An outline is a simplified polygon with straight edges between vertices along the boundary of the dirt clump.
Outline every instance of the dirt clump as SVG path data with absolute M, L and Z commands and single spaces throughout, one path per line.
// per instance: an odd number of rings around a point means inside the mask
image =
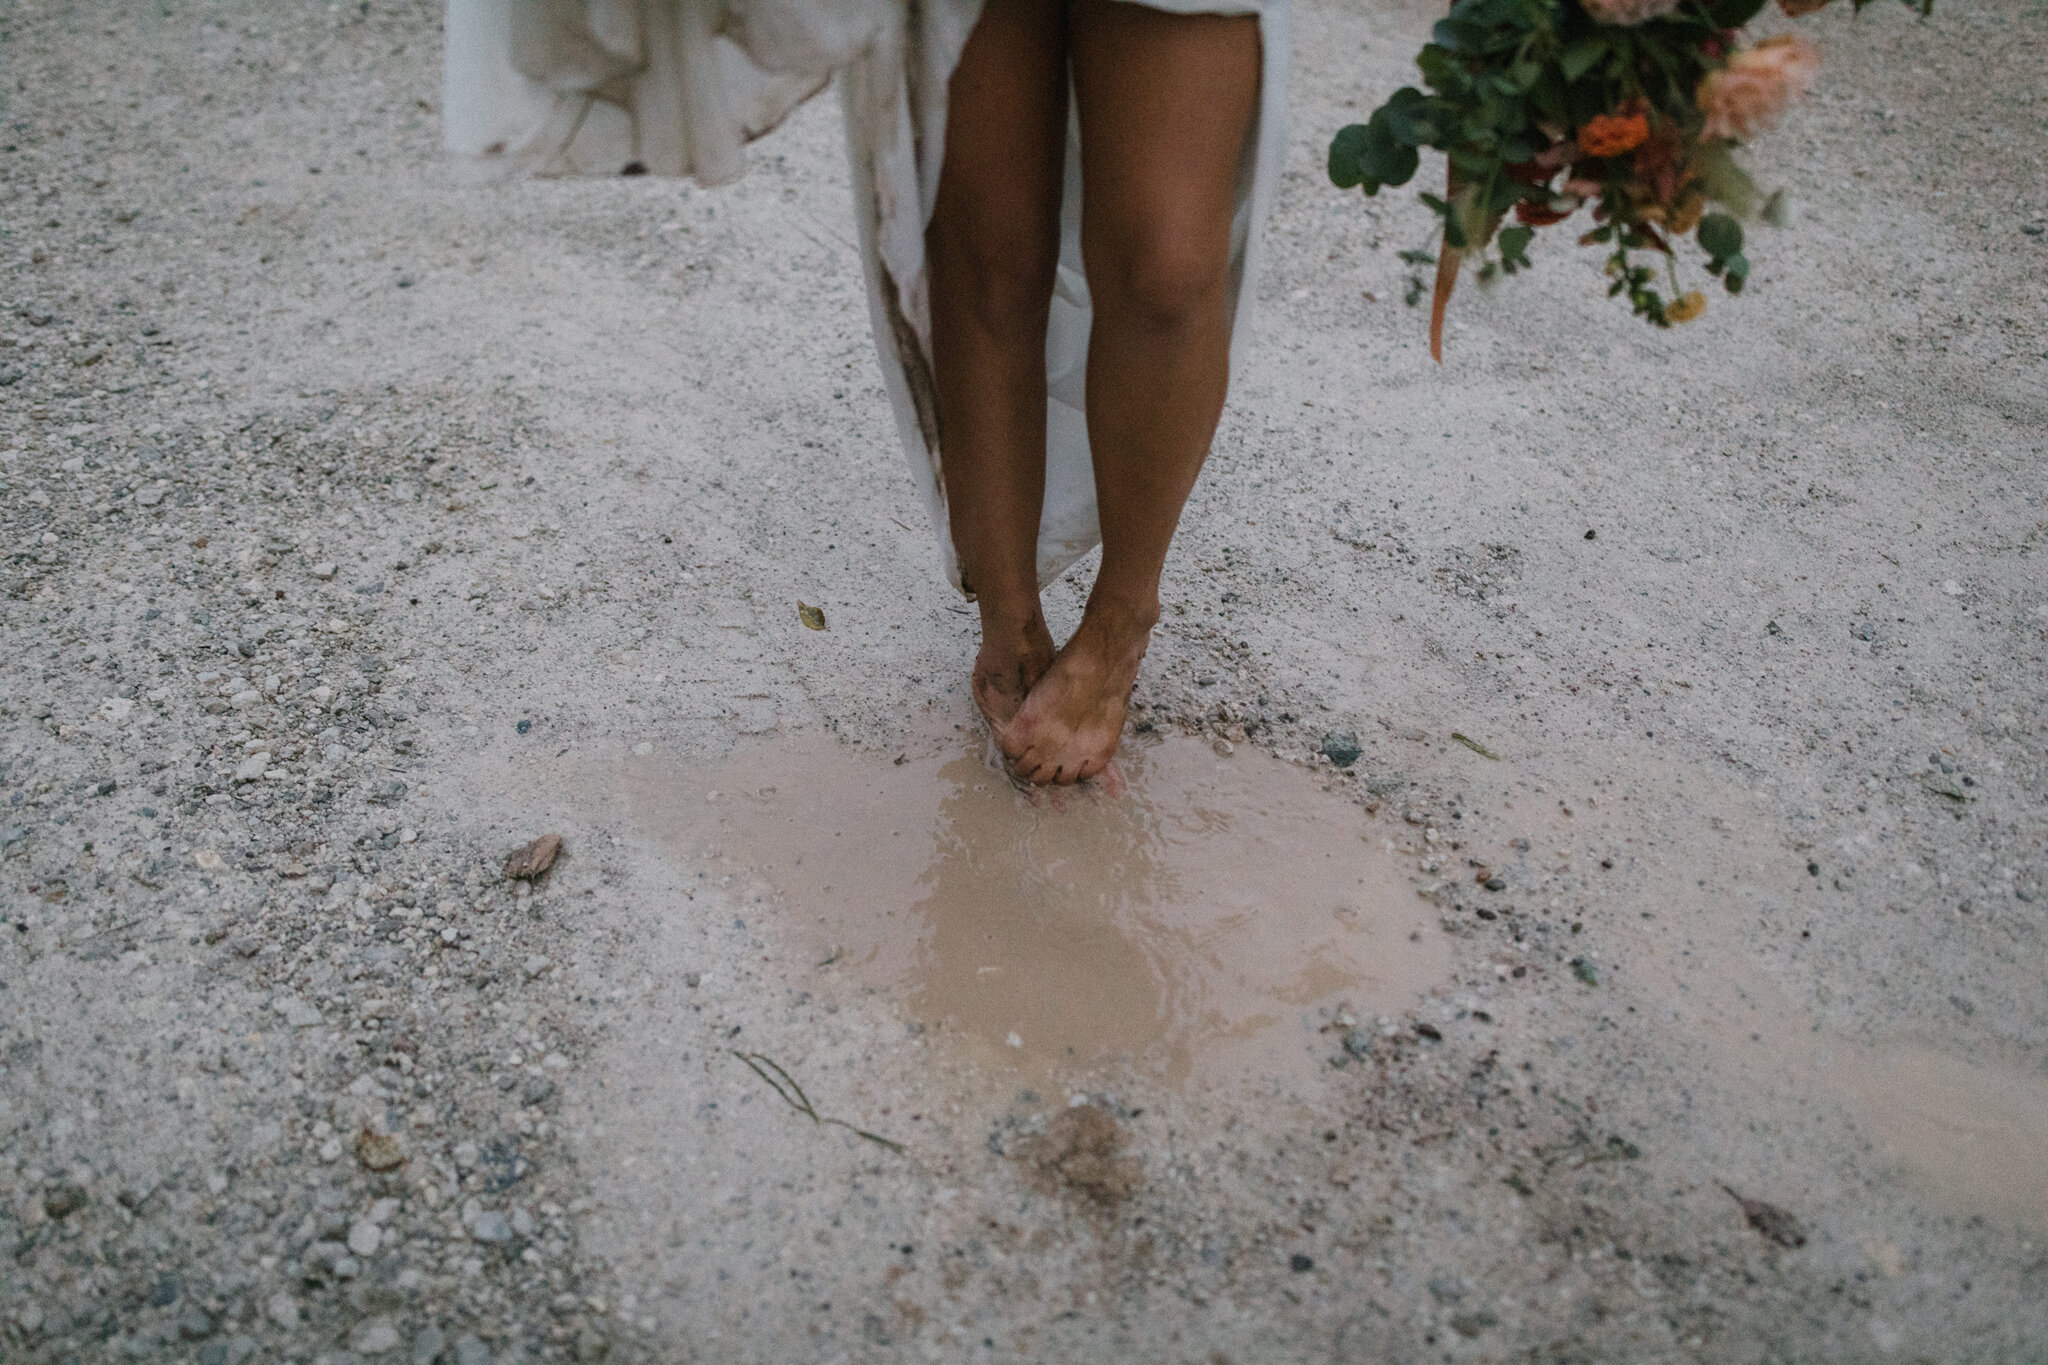
M 1122 1154 L 1128 1140 L 1128 1130 L 1107 1110 L 1092 1103 L 1064 1109 L 1048 1126 L 1046 1131 L 1021 1148 L 1017 1156 L 1032 1170 L 1034 1181 L 1044 1192 L 1079 1195 L 1104 1208 L 1118 1205 L 1143 1185 L 1143 1163 L 1136 1157 Z

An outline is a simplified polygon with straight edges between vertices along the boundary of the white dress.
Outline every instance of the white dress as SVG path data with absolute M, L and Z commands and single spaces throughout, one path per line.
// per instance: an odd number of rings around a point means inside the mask
M 481 168 L 549 175 L 684 174 L 710 186 L 736 179 L 744 169 L 743 147 L 837 77 L 843 99 L 859 232 L 878 353 L 912 473 L 926 500 L 950 580 L 961 586 L 945 508 L 932 373 L 924 231 L 935 204 L 944 139 L 947 83 L 980 11 L 981 0 L 448 0 L 444 137 L 449 151 Z M 1058 575 L 1100 541 L 1083 391 L 1091 306 L 1080 254 L 1079 120 L 1070 113 L 1060 261 L 1047 341 L 1048 451 L 1037 563 L 1042 584 Z M 1150 7 L 1184 13 L 1256 14 L 1262 38 L 1262 91 L 1239 177 L 1231 256 L 1232 360 L 1241 347 L 1263 224 L 1283 152 L 1289 0 L 1144 0 Z

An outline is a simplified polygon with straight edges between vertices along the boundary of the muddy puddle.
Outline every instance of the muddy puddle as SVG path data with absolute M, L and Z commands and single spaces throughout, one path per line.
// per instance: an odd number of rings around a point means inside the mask
M 1118 796 L 1095 787 L 1058 792 L 1021 790 L 987 762 L 979 736 L 954 735 L 893 759 L 859 752 L 822 733 L 797 733 L 752 746 L 714 770 L 683 771 L 636 759 L 623 779 L 642 830 L 687 866 L 773 904 L 779 935 L 803 945 L 817 963 L 889 994 L 904 1013 L 949 1037 L 978 1061 L 1035 1076 L 1132 1073 L 1172 1085 L 1224 1074 L 1307 1073 L 1332 1046 L 1313 1032 L 1341 1004 L 1362 1018 L 1404 1010 L 1448 971 L 1446 943 L 1413 885 L 1354 804 L 1323 790 L 1313 774 L 1255 752 L 1222 757 L 1201 741 L 1175 738 L 1128 746 L 1121 762 L 1128 789 Z

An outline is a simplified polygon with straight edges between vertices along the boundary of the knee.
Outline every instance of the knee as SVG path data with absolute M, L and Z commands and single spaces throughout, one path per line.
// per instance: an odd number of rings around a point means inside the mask
M 1135 232 L 1104 233 L 1083 243 L 1091 295 L 1099 311 L 1148 330 L 1179 331 L 1208 320 L 1221 304 L 1229 277 L 1228 232 L 1199 231 L 1168 223 Z
M 936 216 L 926 238 L 935 294 L 941 294 L 985 328 L 1000 334 L 1036 327 L 1041 333 L 1048 315 L 1057 266 L 1057 226 L 1035 233 L 1026 224 L 976 225 L 971 231 Z

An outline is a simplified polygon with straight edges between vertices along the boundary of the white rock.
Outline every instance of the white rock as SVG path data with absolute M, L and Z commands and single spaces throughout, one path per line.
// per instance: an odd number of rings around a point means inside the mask
M 361 1324 L 352 1335 L 350 1344 L 353 1351 L 359 1355 L 372 1356 L 380 1355 L 397 1349 L 402 1341 L 397 1327 L 387 1318 L 376 1318 Z
M 311 573 L 315 578 L 324 581 L 331 580 L 336 576 L 337 566 L 331 562 L 324 562 L 312 566 Z
M 331 687 L 323 684 L 315 687 L 307 694 L 308 698 L 324 708 L 332 699 L 334 694 Z
M 118 723 L 126 720 L 136 704 L 130 699 L 119 697 L 107 697 L 101 704 L 100 710 L 103 717 L 110 722 Z
M 261 778 L 271 762 L 269 752 L 259 750 L 245 758 L 234 771 L 234 780 L 238 782 L 250 782 Z
M 261 693 L 252 688 L 236 693 L 230 697 L 230 705 L 237 709 L 245 709 L 256 704 L 261 701 Z
M 547 956 L 536 954 L 527 956 L 523 964 L 525 975 L 530 978 L 538 977 L 541 973 L 547 970 L 551 964 L 550 960 Z
M 222 869 L 225 865 L 225 861 L 216 850 L 209 848 L 202 848 L 194 851 L 193 855 L 195 862 L 202 870 L 215 871 Z
M 382 1242 L 382 1232 L 378 1225 L 366 1218 L 354 1222 L 348 1231 L 347 1244 L 351 1252 L 358 1257 L 367 1258 L 375 1255 Z
M 373 1204 L 368 1215 L 369 1220 L 381 1227 L 391 1221 L 401 1208 L 401 1202 L 398 1198 L 387 1197 L 376 1200 Z
M 1952 579 L 1945 581 L 1942 585 L 1942 589 L 1945 594 L 1951 596 L 1963 596 L 1966 590 L 1961 583 Z
M 328 762 L 332 763 L 341 761 L 348 757 L 349 751 L 342 745 L 338 743 L 329 743 L 322 752 L 322 757 Z
M 265 1306 L 265 1312 L 272 1322 L 287 1332 L 296 1330 L 299 1324 L 299 1309 L 295 1300 L 288 1293 L 280 1292 L 267 1299 Z

